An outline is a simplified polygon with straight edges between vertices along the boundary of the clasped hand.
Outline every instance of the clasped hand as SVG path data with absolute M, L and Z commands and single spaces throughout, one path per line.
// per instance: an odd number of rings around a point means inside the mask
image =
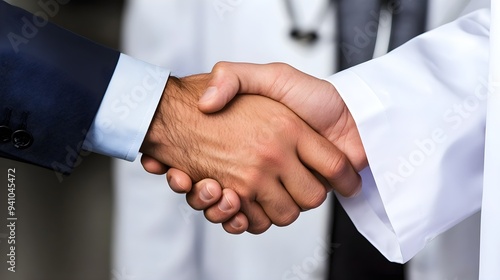
M 301 211 L 318 207 L 326 198 L 326 193 L 332 189 L 344 196 L 353 196 L 361 189 L 361 180 L 357 172 L 366 167 L 367 161 L 355 123 L 349 111 L 333 85 L 326 81 L 312 77 L 285 64 L 278 63 L 263 65 L 239 63 L 218 63 L 211 73 L 191 76 L 179 79 L 170 78 L 141 149 L 143 156 L 141 160 L 146 171 L 156 174 L 167 174 L 167 180 L 174 191 L 187 194 L 187 201 L 194 209 L 203 210 L 207 219 L 215 223 L 221 223 L 226 231 L 232 233 L 262 233 L 272 225 L 285 226 L 296 220 Z

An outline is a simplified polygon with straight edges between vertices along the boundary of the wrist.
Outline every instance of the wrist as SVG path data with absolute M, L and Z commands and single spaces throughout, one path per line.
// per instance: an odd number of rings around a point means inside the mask
M 366 155 L 358 129 L 355 121 L 348 107 L 334 85 L 330 84 L 332 86 L 334 95 L 335 103 L 339 105 L 338 109 L 340 113 L 338 121 L 339 126 L 343 128 L 340 129 L 340 135 L 337 135 L 336 138 L 344 142 L 343 145 L 339 144 L 339 148 L 345 153 L 355 170 L 359 172 L 368 166 L 368 163 Z
M 181 86 L 181 82 L 179 78 L 172 76 L 168 79 L 157 107 L 143 142 L 140 149 L 140 152 L 152 156 L 154 151 L 157 150 L 162 143 L 162 139 L 166 136 L 165 133 L 165 128 L 168 124 L 165 119 L 165 116 L 170 112 L 174 110 L 173 105 L 170 98 L 175 98 L 179 93 Z
M 189 166 L 190 158 L 188 156 L 198 149 L 192 139 L 196 133 L 200 120 L 203 114 L 197 109 L 197 101 L 206 83 L 201 75 L 197 75 L 183 78 L 172 77 L 168 80 L 158 106 L 143 143 L 141 147 L 141 152 L 152 157 L 166 165 L 179 168 L 182 166 Z

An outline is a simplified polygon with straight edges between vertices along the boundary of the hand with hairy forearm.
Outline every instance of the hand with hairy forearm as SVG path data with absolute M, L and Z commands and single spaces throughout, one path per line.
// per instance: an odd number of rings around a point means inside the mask
M 334 185 L 338 191 L 349 196 L 354 190 L 352 183 L 359 184 L 359 177 L 343 153 L 333 144 L 318 134 L 287 108 L 283 105 L 261 96 L 237 96 L 225 109 L 213 114 L 205 114 L 198 110 L 198 100 L 214 76 L 207 74 L 178 79 L 170 78 L 157 111 L 140 151 L 157 161 L 186 173 L 191 181 L 198 182 L 205 178 L 213 178 L 225 189 L 230 189 L 240 197 L 240 204 L 232 208 L 239 210 L 248 218 L 248 228 L 242 227 L 253 233 L 262 233 L 272 224 L 281 226 L 288 225 L 296 219 L 301 211 L 319 206 L 325 199 L 329 185 Z M 227 218 L 216 216 L 210 216 L 210 212 L 206 212 L 207 218 L 217 222 L 226 222 Z M 144 160 L 144 166 L 148 171 L 148 162 Z
M 237 93 L 257 94 L 269 97 L 282 103 L 292 110 L 345 154 L 357 172 L 367 166 L 367 160 L 356 125 L 345 104 L 332 84 L 305 74 L 285 64 L 272 64 L 264 65 L 233 63 L 218 63 L 212 72 L 213 78 L 209 84 L 209 89 L 199 101 L 199 108 L 206 113 L 211 113 L 222 109 Z M 206 213 L 212 213 L 207 218 L 212 221 L 227 220 L 223 225 L 227 232 L 242 232 L 233 225 L 245 223 L 247 218 L 241 213 L 234 215 L 228 212 L 220 211 L 217 203 L 200 200 L 200 194 L 209 188 L 216 198 L 214 202 L 222 196 L 218 182 L 210 179 L 201 180 L 191 187 L 190 178 L 180 171 L 175 169 L 169 169 L 167 177 L 173 190 L 186 193 L 189 204 L 198 209 L 204 209 Z M 356 180 L 351 180 L 346 177 L 342 183 L 344 187 L 350 185 L 352 193 L 344 192 L 336 183 L 332 184 L 333 189 L 340 190 L 341 195 L 349 195 L 359 190 L 360 182 Z M 229 199 L 234 205 L 238 203 L 237 196 L 228 190 L 219 202 Z M 151 162 L 150 166 L 159 168 L 159 162 Z M 323 156 L 318 153 L 310 156 Z

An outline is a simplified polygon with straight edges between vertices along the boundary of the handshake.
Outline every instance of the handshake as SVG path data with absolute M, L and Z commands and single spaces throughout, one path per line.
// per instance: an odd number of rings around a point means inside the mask
M 250 232 L 256 234 L 266 231 L 271 225 L 286 226 L 297 219 L 301 211 L 317 207 L 325 201 L 327 193 L 332 189 L 344 196 L 353 196 L 361 190 L 361 179 L 357 172 L 367 167 L 367 160 L 356 125 L 349 111 L 333 85 L 327 81 L 315 78 L 284 64 L 279 63 L 264 65 L 237 63 L 218 63 L 209 74 L 195 75 L 179 79 L 170 77 L 157 110 L 141 148 L 143 155 L 141 162 L 146 171 L 156 174 L 167 174 L 167 179 L 173 191 L 187 194 L 187 201 L 194 209 L 203 210 L 207 219 L 215 223 L 221 223 L 226 231 L 232 233 Z

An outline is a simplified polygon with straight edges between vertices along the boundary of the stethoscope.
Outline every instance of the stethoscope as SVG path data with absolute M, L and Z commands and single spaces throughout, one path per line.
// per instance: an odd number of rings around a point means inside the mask
M 297 18 L 297 14 L 296 7 L 293 5 L 292 0 L 285 0 L 285 5 L 288 16 L 292 24 L 290 31 L 290 37 L 294 40 L 302 44 L 307 45 L 314 45 L 319 39 L 319 35 L 318 33 L 321 25 L 325 19 L 333 0 L 328 0 L 325 7 L 321 9 L 316 17 L 314 17 L 315 22 L 311 25 L 314 28 L 305 29 L 299 25 Z

